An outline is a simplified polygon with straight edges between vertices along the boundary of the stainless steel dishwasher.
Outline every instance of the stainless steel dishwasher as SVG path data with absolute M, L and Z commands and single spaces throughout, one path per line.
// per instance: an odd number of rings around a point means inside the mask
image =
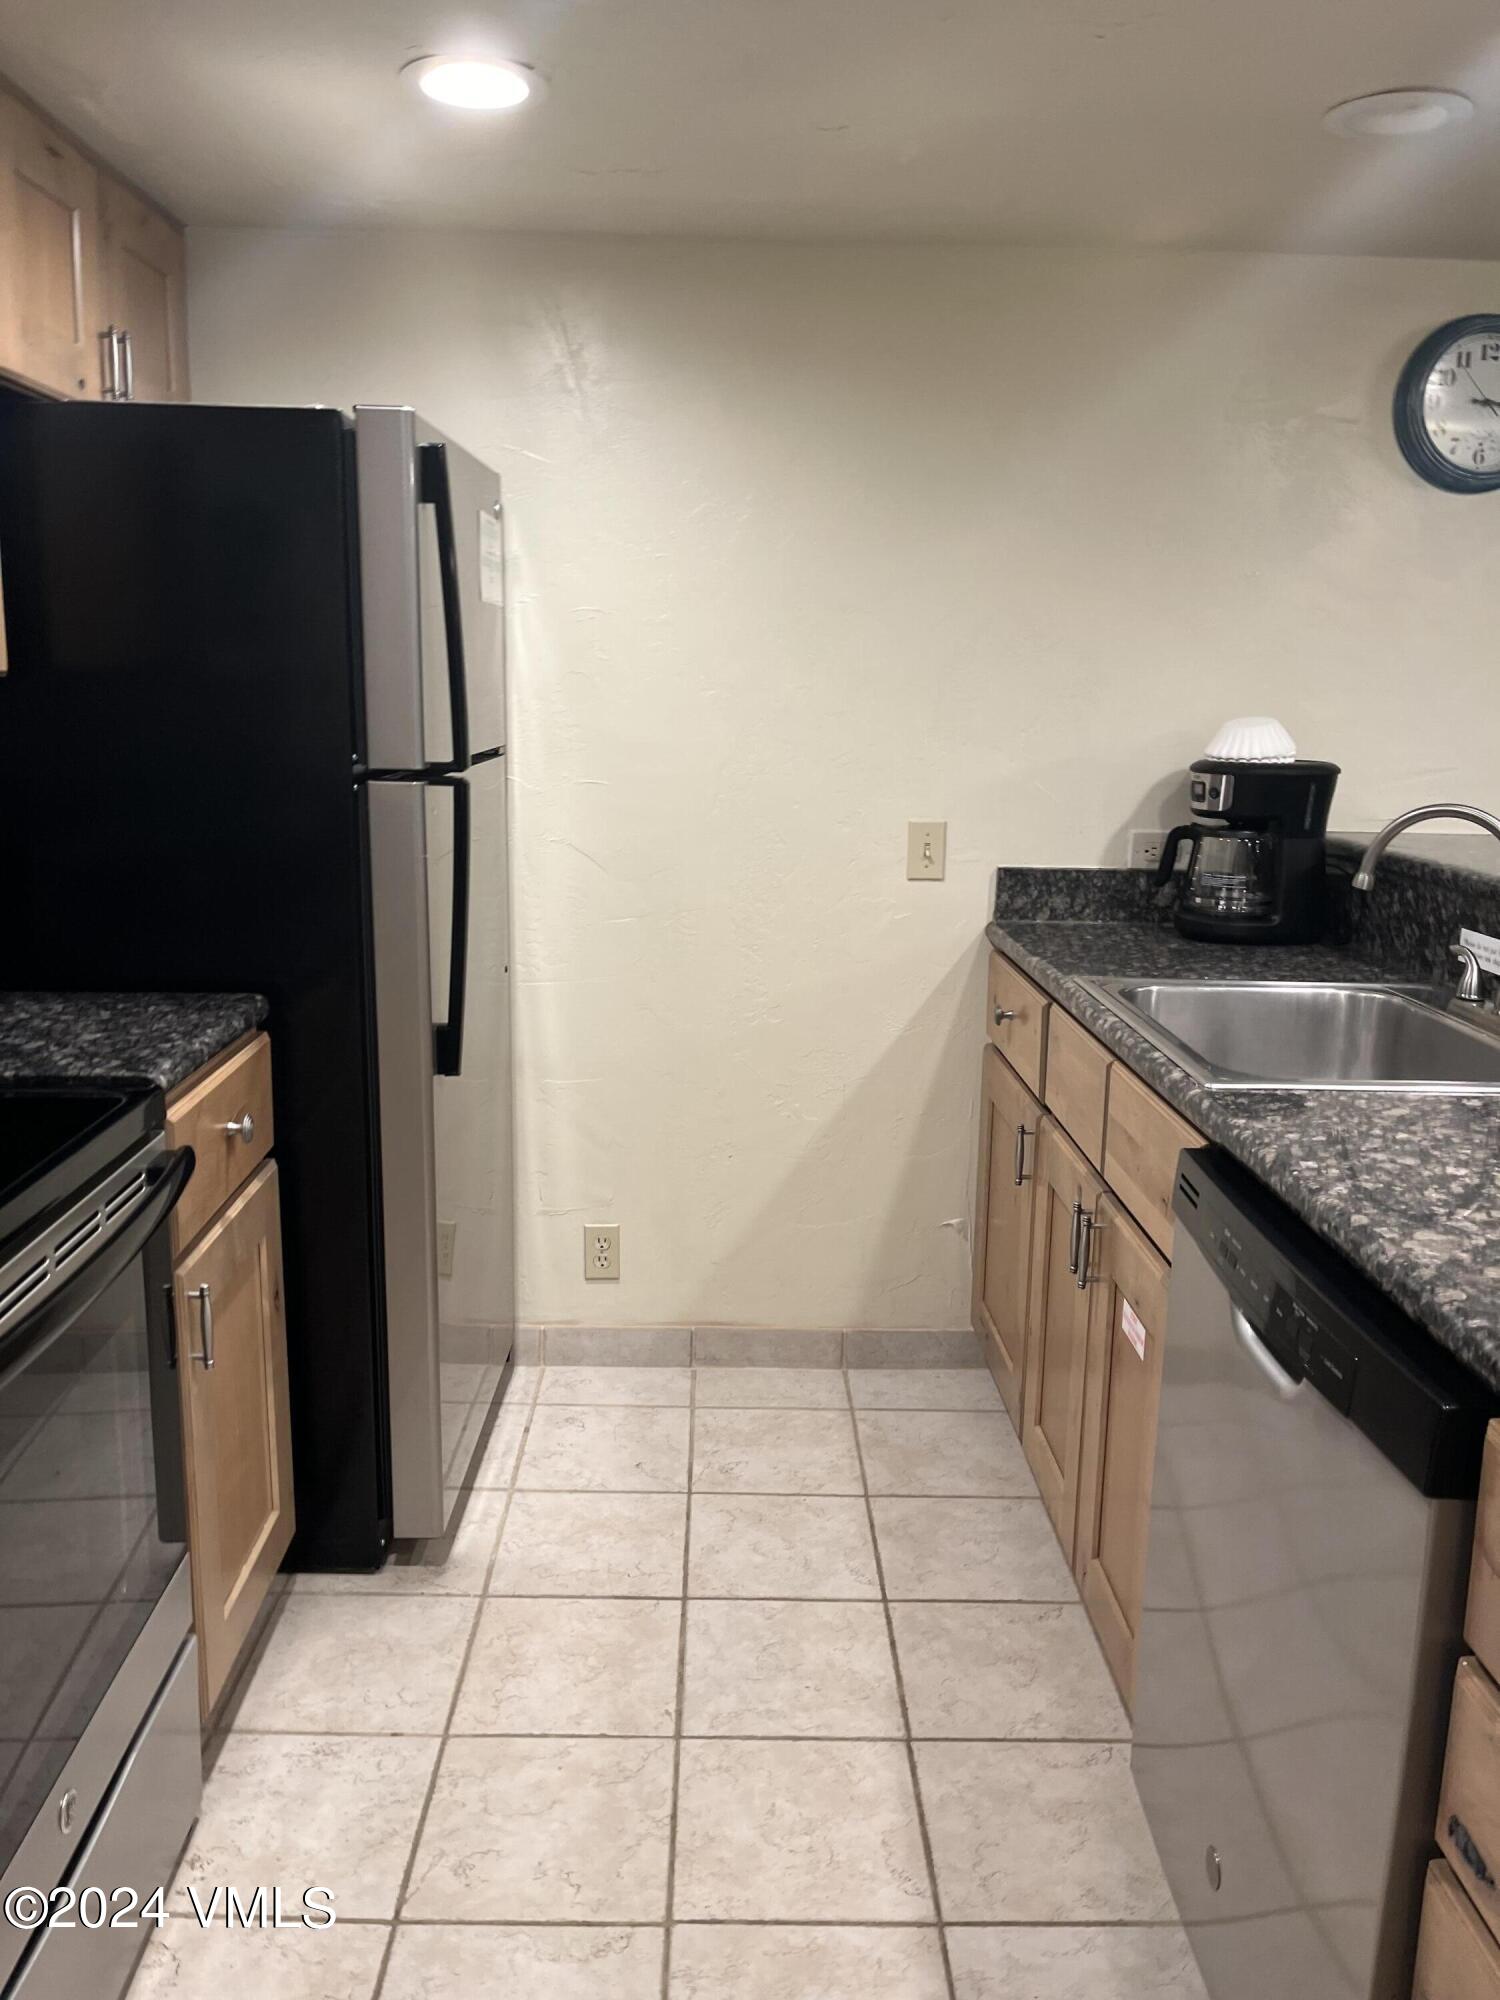
M 1212 1151 L 1183 1154 L 1175 1198 L 1176 1226 L 1134 1713 L 1133 1776 L 1212 2000 L 1402 2000 L 1409 1995 L 1423 1872 L 1429 1855 L 1462 1613 L 1484 1426 L 1498 1400 L 1231 1161 Z

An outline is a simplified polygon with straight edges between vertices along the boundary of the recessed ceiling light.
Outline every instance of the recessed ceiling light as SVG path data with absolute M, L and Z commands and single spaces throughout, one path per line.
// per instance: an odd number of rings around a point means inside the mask
M 541 80 L 531 67 L 513 61 L 481 57 L 425 56 L 403 66 L 402 72 L 429 98 L 444 105 L 473 110 L 499 110 L 513 108 L 540 94 Z
M 1467 96 L 1454 91 L 1422 88 L 1387 91 L 1358 97 L 1337 104 L 1324 113 L 1323 123 L 1328 129 L 1342 136 L 1397 138 L 1423 136 L 1450 125 L 1462 124 L 1473 116 L 1475 106 Z

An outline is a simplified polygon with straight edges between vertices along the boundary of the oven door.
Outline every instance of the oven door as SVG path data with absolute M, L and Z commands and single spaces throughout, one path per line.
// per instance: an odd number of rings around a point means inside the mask
M 48 1890 L 64 1877 L 190 1629 L 181 1422 L 170 1304 L 168 1216 L 192 1166 L 191 1152 L 169 1153 L 159 1136 L 100 1179 L 86 1195 L 0 1251 L 0 1890 L 24 1884 Z M 0 1926 L 0 1985 L 8 1979 L 27 1941 L 24 1932 Z

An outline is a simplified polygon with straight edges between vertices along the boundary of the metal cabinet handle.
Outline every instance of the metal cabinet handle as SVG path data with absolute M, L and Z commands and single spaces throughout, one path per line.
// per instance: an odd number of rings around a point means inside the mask
M 1025 1167 L 1025 1154 L 1026 1140 L 1031 1135 L 1023 1122 L 1017 1125 L 1016 1130 L 1014 1162 L 1014 1184 L 1018 1187 L 1023 1186 L 1027 1178 Z
M 188 1296 L 198 1300 L 203 1349 L 191 1358 L 201 1362 L 205 1369 L 211 1369 L 215 1366 L 214 1347 L 214 1320 L 210 1286 L 204 1284 L 199 1287 L 190 1289 Z
M 1098 1233 L 1108 1225 L 1091 1214 L 1082 1214 L 1080 1225 L 1079 1256 L 1076 1277 L 1078 1291 L 1085 1291 L 1090 1281 L 1090 1267 L 1093 1245 Z
M 1082 1200 L 1075 1200 L 1072 1206 L 1070 1229 L 1068 1269 L 1071 1275 L 1077 1275 L 1079 1267 L 1080 1243 L 1084 1213 Z
M 120 400 L 134 400 L 134 388 L 133 337 L 128 329 L 122 329 L 119 336 L 123 359 L 123 370 Z
M 101 345 L 102 400 L 120 400 L 122 391 L 121 346 L 121 329 L 112 323 L 98 335 Z
M 247 1112 L 238 1119 L 229 1121 L 221 1128 L 230 1138 L 237 1137 L 247 1145 L 253 1141 L 255 1133 L 255 1124 L 252 1116 Z
M 997 1006 L 994 1010 L 994 1024 L 998 1027 L 1009 1021 L 1015 1020 L 1017 1016 L 1016 1011 Z

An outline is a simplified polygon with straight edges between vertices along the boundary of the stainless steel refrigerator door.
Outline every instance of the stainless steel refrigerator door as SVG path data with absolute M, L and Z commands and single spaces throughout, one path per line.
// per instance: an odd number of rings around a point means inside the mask
M 469 921 L 460 1073 L 434 1076 L 432 1105 L 439 1246 L 438 1331 L 446 1512 L 450 1515 L 481 1438 L 514 1337 L 515 1269 L 509 948 L 508 799 L 506 761 L 502 756 L 474 766 L 469 775 L 470 858 Z M 434 786 L 427 797 L 430 934 L 434 1019 L 451 1019 L 454 997 L 447 991 L 454 816 L 452 794 Z
M 1463 1503 L 1426 1501 L 1312 1386 L 1280 1376 L 1198 1246 L 1179 1225 L 1173 1266 L 1134 1715 L 1133 1776 L 1212 1999 L 1367 2000 L 1409 1990 L 1416 1910 L 1431 1833 L 1446 1705 L 1441 1682 L 1457 1654 L 1459 1550 L 1472 1511 Z
M 505 759 L 497 756 L 450 784 L 378 779 L 368 785 L 382 1158 L 382 1207 L 391 1429 L 393 1532 L 399 1538 L 430 1538 L 444 1533 L 509 1355 L 515 1324 Z M 453 903 L 455 796 L 467 792 L 471 840 L 463 1046 L 458 1075 L 435 1074 L 435 1023 L 452 1019 L 448 981 Z
M 470 753 L 477 756 L 506 745 L 504 534 L 499 476 L 405 406 L 359 406 L 355 413 L 365 697 L 365 762 L 372 771 L 446 769 L 455 762 L 453 647 L 458 647 Z M 445 550 L 441 532 L 446 512 L 451 520 L 457 619 L 451 633 L 444 593 Z M 447 508 L 435 503 L 424 477 L 424 452 L 440 453 Z

